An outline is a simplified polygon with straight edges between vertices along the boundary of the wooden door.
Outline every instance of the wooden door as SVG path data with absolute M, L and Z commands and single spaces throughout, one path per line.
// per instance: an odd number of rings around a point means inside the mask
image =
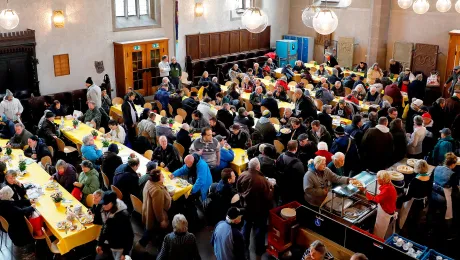
M 217 56 L 221 55 L 220 48 L 220 34 L 218 33 L 211 33 L 210 36 L 210 57 Z
M 199 49 L 199 35 L 187 35 L 186 38 L 186 49 L 187 55 L 191 56 L 191 59 L 199 59 L 200 54 Z
M 229 46 L 230 44 L 229 50 L 230 48 L 230 53 L 233 53 L 240 52 L 240 32 L 239 30 L 237 31 L 231 31 L 230 33 Z
M 200 55 L 199 57 L 200 59 L 210 57 L 210 34 L 202 34 L 200 35 L 199 36 Z
M 454 67 L 460 65 L 460 34 L 451 32 L 450 35 L 449 46 L 447 58 L 447 63 L 445 77 L 443 81 L 445 81 L 452 73 Z
M 162 81 L 162 77 L 160 77 L 159 64 L 161 61 L 161 57 L 168 54 L 168 41 L 161 41 L 159 42 L 151 42 L 146 45 L 146 65 L 147 69 L 145 74 L 147 78 L 146 91 L 148 95 L 153 95 L 153 87 L 159 86 Z
M 131 50 L 129 54 L 128 65 L 131 69 L 127 71 L 131 74 L 132 83 L 126 87 L 132 87 L 136 91 L 143 95 L 146 95 L 147 78 L 145 74 L 146 62 L 146 54 L 145 45 L 134 45 Z
M 249 31 L 245 30 L 241 30 L 240 33 L 240 50 L 241 52 L 248 51 L 249 49 L 249 41 L 250 35 Z
M 225 55 L 230 53 L 230 32 L 221 32 L 220 35 L 220 55 Z

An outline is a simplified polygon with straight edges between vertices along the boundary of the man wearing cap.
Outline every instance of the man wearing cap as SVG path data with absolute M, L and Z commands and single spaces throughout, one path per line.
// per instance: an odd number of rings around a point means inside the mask
M 229 145 L 234 148 L 247 149 L 252 146 L 252 142 L 250 137 L 248 133 L 244 130 L 243 130 L 239 124 L 235 124 L 230 127 L 230 129 L 231 133 L 230 138 L 228 141 Z
M 177 169 L 182 166 L 180 156 L 177 150 L 172 144 L 168 143 L 168 140 L 166 136 L 159 136 L 159 146 L 154 149 L 151 160 L 153 161 L 157 161 L 159 165 L 167 171 L 173 172 Z
M 201 195 L 201 200 L 205 201 L 207 197 L 209 188 L 212 183 L 212 178 L 210 170 L 208 165 L 199 155 L 195 153 L 196 154 L 187 155 L 184 160 L 184 165 L 180 168 L 173 172 L 170 176 L 171 179 L 181 176 L 185 175 L 192 176 L 196 176 L 196 179 L 192 188 L 191 195 Z
M 345 168 L 344 174 L 347 176 L 353 172 L 355 174 L 359 173 L 361 169 L 361 165 L 357 147 L 355 141 L 349 135 L 345 134 L 344 128 L 342 126 L 338 126 L 335 130 L 335 135 L 336 137 L 331 147 L 330 152 L 334 154 L 340 152 L 346 155 L 345 164 L 344 168 Z
M 43 123 L 41 127 L 38 132 L 38 136 L 44 139 L 47 145 L 49 146 L 53 146 L 53 148 L 57 149 L 57 145 L 55 139 L 57 139 L 60 134 L 58 127 L 54 122 L 55 116 L 53 112 L 47 112 L 45 116 L 46 120 Z
M 89 109 L 85 112 L 86 113 L 77 119 L 82 122 L 87 124 L 89 123 L 93 128 L 99 128 L 101 121 L 102 115 L 98 108 L 96 107 L 96 103 L 93 101 L 88 101 L 88 107 Z
M 263 115 L 257 122 L 255 126 L 255 129 L 254 136 L 258 136 L 258 137 L 262 143 L 272 143 L 276 138 L 277 132 L 274 126 L 270 121 L 271 114 L 269 110 L 265 110 L 264 112 L 263 110 Z
M 137 173 L 138 167 L 139 169 L 140 163 L 139 158 L 129 158 L 128 163 L 120 165 L 115 171 L 113 181 L 113 185 L 121 191 L 123 195 L 123 202 L 128 206 L 128 212 L 132 212 L 133 206 L 130 197 L 131 194 L 138 197 L 140 193 L 139 184 L 139 178 L 140 174 Z
M 112 191 L 106 191 L 103 196 L 100 202 L 102 205 L 102 221 L 103 223 L 97 244 L 96 251 L 98 255 L 107 254 L 112 255 L 113 259 L 120 260 L 124 260 L 126 255 L 129 255 L 133 245 L 134 235 L 131 224 L 130 215 L 127 210 L 126 206 L 122 201 L 117 199 L 117 195 Z
M 109 181 L 109 185 L 112 185 L 115 171 L 119 166 L 123 164 L 122 160 L 120 156 L 118 156 L 119 150 L 117 144 L 113 143 L 111 144 L 110 144 L 107 151 L 103 154 L 102 159 L 101 169 L 104 174 L 108 177 Z
M 101 92 L 101 88 L 95 84 L 94 85 L 93 81 L 91 77 L 88 77 L 86 81 L 86 86 L 88 87 L 87 94 L 87 101 L 94 101 L 96 105 L 97 108 L 100 108 L 102 105 Z
M 432 165 L 436 165 L 434 166 L 440 165 L 444 162 L 445 156 L 446 153 L 450 152 L 454 152 L 455 145 L 455 141 L 452 137 L 451 134 L 451 130 L 448 128 L 443 128 L 440 132 L 441 136 L 434 148 L 432 154 L 431 153 L 432 159 Z
M 9 90 L 7 88 L 5 96 L 0 104 L 0 115 L 5 114 L 8 119 L 14 121 L 12 122 L 18 121 L 23 111 L 23 107 L 19 100 L 20 99 L 14 98 L 13 93 Z
M 213 180 L 217 180 L 218 179 L 220 175 L 222 170 L 229 167 L 230 161 L 231 163 L 234 159 L 234 151 L 232 150 L 230 145 L 226 142 L 226 137 L 224 136 L 218 135 L 214 138 L 219 142 L 220 150 L 220 162 L 218 166 L 216 166 L 216 167 L 212 173 L 213 173 Z
M 305 169 L 309 168 L 308 167 L 308 162 L 309 160 L 314 158 L 317 151 L 317 146 L 312 142 L 308 139 L 308 134 L 304 133 L 299 135 L 297 139 L 298 143 L 297 153 L 296 155 L 299 160 L 303 163 Z
M 197 108 L 199 103 L 198 98 L 197 92 L 191 92 L 190 95 L 190 97 L 188 97 L 182 101 L 182 107 L 187 113 L 187 117 L 185 118 L 184 119 L 185 122 L 190 123 L 192 119 L 191 115 Z
M 226 219 L 219 222 L 216 226 L 211 239 L 211 243 L 213 246 L 215 255 L 217 260 L 242 260 L 246 259 L 244 248 L 245 248 L 245 243 L 244 238 L 240 230 L 239 225 L 242 220 L 243 212 L 239 208 L 233 207 L 227 210 Z
M 43 157 L 47 156 L 51 157 L 51 154 L 47 146 L 42 139 L 38 138 L 35 134 L 28 139 L 28 145 L 29 147 L 24 151 L 24 155 L 31 158 L 37 160 L 35 161 L 40 161 Z
M 460 66 L 456 66 L 453 68 L 453 72 L 451 75 L 446 81 L 444 85 L 444 88 L 446 88 L 448 83 L 452 82 L 451 86 L 450 86 L 448 91 L 451 96 L 454 94 L 454 88 L 458 81 L 458 77 L 460 76 Z
M 211 170 L 212 170 L 219 166 L 220 162 L 220 146 L 219 141 L 215 138 L 213 138 L 212 131 L 211 127 L 204 127 L 201 132 L 201 137 L 197 138 L 192 144 L 189 149 L 189 153 L 200 153 L 201 157 L 208 165 Z
M 99 175 L 97 171 L 94 167 L 92 162 L 87 160 L 83 160 L 81 164 L 82 171 L 79 175 L 78 180 L 78 182 L 74 182 L 73 185 L 81 190 L 83 196 L 81 201 L 84 202 L 86 201 L 86 196 L 93 193 L 100 188 Z

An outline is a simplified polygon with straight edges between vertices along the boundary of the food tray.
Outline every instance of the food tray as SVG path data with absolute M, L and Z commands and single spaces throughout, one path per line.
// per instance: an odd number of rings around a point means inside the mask
M 399 238 L 403 239 L 405 243 L 411 242 L 413 244 L 412 249 L 413 247 L 415 251 L 419 250 L 423 252 L 422 253 L 417 259 L 422 259 L 425 254 L 427 253 L 428 249 L 427 247 L 419 244 L 401 236 L 399 234 L 393 233 L 384 243 L 404 253 L 408 253 L 401 247 L 403 246 L 399 247 L 394 243 L 393 237 L 396 236 Z
M 454 258 L 448 257 L 432 249 L 430 249 L 425 253 L 421 259 L 422 260 L 436 260 L 437 255 L 438 256 L 440 256 L 444 259 L 442 260 L 454 260 Z

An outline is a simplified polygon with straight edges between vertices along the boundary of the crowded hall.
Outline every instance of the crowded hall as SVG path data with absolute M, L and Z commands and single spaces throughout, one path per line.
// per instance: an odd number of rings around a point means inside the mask
M 26 259 L 106 260 L 333 260 L 399 259 L 440 260 L 460 259 L 460 130 L 460 0 L 80 0 L 76 1 L 28 0 L 0 0 L 0 260 Z

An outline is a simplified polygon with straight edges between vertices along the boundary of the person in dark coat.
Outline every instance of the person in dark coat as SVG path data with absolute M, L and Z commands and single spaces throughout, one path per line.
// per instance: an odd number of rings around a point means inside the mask
M 129 95 L 127 95 L 131 92 L 134 92 L 135 96 L 134 100 L 133 101 L 134 104 L 139 106 L 143 107 L 145 103 L 144 97 L 138 92 L 134 91 L 132 87 L 129 87 L 127 93 L 123 98 L 125 101 L 129 99 Z
M 361 172 L 361 168 L 362 164 L 361 164 L 357 146 L 355 141 L 350 136 L 345 134 L 345 130 L 342 126 L 338 126 L 335 130 L 335 135 L 336 137 L 329 151 L 334 154 L 341 151 L 345 156 L 345 161 L 344 170 L 345 176 L 353 176 Z
M 128 209 L 128 212 L 132 212 L 133 206 L 130 198 L 130 194 L 135 195 L 133 196 L 139 197 L 140 190 L 139 187 L 139 176 L 136 171 L 138 170 L 140 163 L 139 158 L 129 158 L 127 164 L 123 164 L 118 167 L 115 171 L 115 175 L 113 179 L 113 185 L 117 187 L 121 191 L 123 195 L 123 201 L 126 205 Z
M 137 112 L 134 104 L 133 101 L 135 98 L 135 92 L 131 92 L 127 94 L 128 98 L 123 102 L 122 107 L 122 111 L 123 115 L 124 123 L 127 129 L 127 134 L 128 140 L 132 143 L 133 143 L 136 137 L 136 125 L 139 120 Z
M 110 144 L 107 151 L 103 154 L 102 159 L 101 169 L 103 173 L 107 176 L 109 180 L 109 184 L 112 185 L 115 171 L 119 166 L 123 164 L 121 157 L 117 155 L 119 151 L 117 144 L 111 143 L 113 144 Z
M 359 150 L 359 147 L 360 149 L 362 139 L 364 135 L 364 133 L 361 129 L 362 125 L 363 127 L 363 123 L 362 116 L 360 115 L 354 115 L 352 120 L 352 124 L 346 126 L 344 130 L 346 134 L 353 138 Z
M 74 187 L 73 183 L 77 181 L 77 174 L 76 170 L 74 166 L 68 163 L 67 163 L 63 160 L 58 160 L 55 167 L 56 167 L 56 173 L 53 174 L 51 178 L 55 180 L 63 187 L 69 192 L 73 192 Z
M 338 70 L 334 68 L 332 70 L 332 75 L 330 75 L 327 79 L 327 80 L 331 85 L 335 85 L 336 82 L 341 82 L 339 77 Z M 337 94 L 336 95 L 337 97 Z
M 179 153 L 175 147 L 171 144 L 168 144 L 168 139 L 164 136 L 160 136 L 159 139 L 159 146 L 154 149 L 151 160 L 153 161 L 157 161 L 159 165 L 167 171 L 173 172 L 177 169 L 182 166 Z
M 185 122 L 190 123 L 192 119 L 192 114 L 197 108 L 199 103 L 198 98 L 197 92 L 191 92 L 190 97 L 187 98 L 182 101 L 182 108 L 187 112 L 187 116 L 184 120 Z
M 293 118 L 291 121 L 291 127 L 290 140 L 297 140 L 298 137 L 302 134 L 306 134 L 308 130 L 306 126 L 298 119 L 297 118 Z
M 18 200 L 16 201 L 12 199 L 13 194 L 13 190 L 8 186 L 4 186 L 0 191 L 0 215 L 7 221 L 9 225 L 8 230 L 8 237 L 10 238 L 14 245 L 20 247 L 33 243 L 34 241 L 30 233 L 27 225 L 23 217 L 29 218 L 35 210 L 31 205 L 30 200 Z
M 308 133 L 309 135 L 309 139 L 315 143 L 315 144 L 319 144 L 319 142 L 324 142 L 330 147 L 332 143 L 332 139 L 331 135 L 327 130 L 325 126 L 321 124 L 318 120 L 315 120 L 311 122 L 311 128 Z
M 393 84 L 386 86 L 384 91 L 384 95 L 390 96 L 392 98 L 393 102 L 391 105 L 394 107 L 401 107 L 403 98 L 400 90 L 396 83 L 393 83 Z
M 54 113 L 56 117 L 61 118 L 59 117 L 64 117 L 66 114 L 66 112 L 61 104 L 59 100 L 55 100 L 49 109 L 49 110 Z
M 234 118 L 234 122 L 236 125 L 236 123 L 245 128 L 245 129 L 249 134 L 252 130 L 253 125 L 254 127 L 254 114 L 252 111 L 248 113 L 244 107 L 240 107 L 238 110 L 238 115 Z
M 362 130 L 364 133 L 371 128 L 373 128 L 377 125 L 377 121 L 379 117 L 378 117 L 376 112 L 370 112 L 368 116 L 368 118 L 366 122 L 365 121 L 362 127 Z
M 259 160 L 261 169 L 260 171 L 263 172 L 266 177 L 272 178 L 276 178 L 276 162 L 274 158 L 276 158 L 276 150 L 273 145 L 267 144 L 262 144 L 259 146 L 259 150 L 260 154 L 255 157 Z
M 460 88 L 456 88 L 454 91 L 454 95 L 446 100 L 445 105 L 445 115 L 446 115 L 445 119 L 446 119 L 445 123 L 445 127 L 451 128 L 452 125 L 457 115 L 460 114 Z
M 354 84 L 357 78 L 356 74 L 353 73 L 351 74 L 347 77 L 344 79 L 343 80 L 343 85 L 344 89 L 346 87 L 352 89 L 354 88 Z
M 295 105 L 294 115 L 299 118 L 301 118 L 304 120 L 310 117 L 314 118 L 315 120 L 317 117 L 317 110 L 316 106 L 311 98 L 304 95 L 301 89 L 296 89 L 294 93 L 295 97 L 296 100 Z
M 303 178 L 305 174 L 305 170 L 303 164 L 296 156 L 298 144 L 296 140 L 290 140 L 287 145 L 287 151 L 279 156 L 276 161 L 276 165 L 279 175 L 277 179 L 277 185 L 279 186 L 279 190 L 282 202 L 284 204 L 294 201 L 302 203 L 304 195 L 303 184 Z
M 424 84 L 423 80 L 423 76 L 422 74 L 418 74 L 413 81 L 409 84 L 408 89 L 408 100 L 412 100 L 414 98 L 424 100 L 425 94 L 426 84 Z
M 185 123 L 184 123 L 181 128 L 178 132 L 176 136 L 176 142 L 180 144 L 184 147 L 184 153 L 183 157 L 185 158 L 185 156 L 189 154 L 189 149 L 191 145 L 192 141 L 190 135 L 189 129 L 189 125 Z
M 224 123 L 220 121 L 215 117 L 211 117 L 209 120 L 209 123 L 211 127 L 213 134 L 214 137 L 218 135 L 220 135 L 225 137 L 228 139 L 230 136 L 230 131 L 225 127 Z
M 332 125 L 333 121 L 332 117 L 330 116 L 332 112 L 332 106 L 330 105 L 323 105 L 322 110 L 323 111 L 318 114 L 318 120 L 320 121 L 321 125 L 324 125 L 329 133 L 333 133 L 333 129 Z
M 393 74 L 397 74 L 399 75 L 402 71 L 403 67 L 401 63 L 397 61 L 393 60 L 395 59 L 390 59 L 390 63 L 389 72 Z
M 216 118 L 220 121 L 225 124 L 226 129 L 229 129 L 230 126 L 233 125 L 235 112 L 233 114 L 231 110 L 230 112 L 230 108 L 231 108 L 229 103 L 224 103 L 223 107 L 219 110 L 218 110 Z
M 2 186 L 9 186 L 13 192 L 12 196 L 11 194 L 11 199 L 15 201 L 26 200 L 26 190 L 24 187 L 16 178 L 17 171 L 15 170 L 8 170 L 5 175 L 5 180 Z
M 252 142 L 249 133 L 242 129 L 240 125 L 238 124 L 234 124 L 234 125 L 230 127 L 231 135 L 229 141 L 228 139 L 228 144 L 233 148 L 247 149 L 248 148 L 252 146 Z
M 387 126 L 388 124 L 388 119 L 385 117 L 380 117 L 377 126 L 368 130 L 364 135 L 362 142 L 361 149 L 361 157 L 364 167 L 374 172 L 387 168 L 393 164 L 394 141 L 389 129 Z
M 280 117 L 278 103 L 275 98 L 274 100 L 273 94 L 270 90 L 268 93 L 267 91 L 267 97 L 262 100 L 261 106 L 263 106 L 269 110 L 273 118 L 274 117 L 278 118 Z
M 434 102 L 433 102 L 432 106 L 428 108 L 428 112 L 429 112 L 433 120 L 433 131 L 437 133 L 441 130 L 446 126 L 445 119 L 445 108 L 446 100 L 443 98 L 439 98 Z
M 327 61 L 326 64 L 329 67 L 334 67 L 339 64 L 338 63 L 336 59 L 332 54 L 327 52 L 325 55 L 324 55 Z
M 414 117 L 418 115 L 420 116 L 424 114 L 426 112 L 423 107 L 423 101 L 419 99 L 414 99 L 411 104 L 410 104 L 408 113 L 407 114 L 405 127 L 406 133 L 411 133 L 415 130 L 414 129 L 413 123 L 409 123 L 409 122 L 413 122 Z
M 45 143 L 49 146 L 54 146 L 52 147 L 56 150 L 57 149 L 57 145 L 55 139 L 59 136 L 58 129 L 57 125 L 54 122 L 55 116 L 53 112 L 48 112 L 45 114 L 45 118 L 46 118 L 42 124 L 41 128 L 39 129 L 38 134 L 39 137 L 44 139 Z M 8 137 L 9 138 L 12 136 Z
M 316 156 L 315 154 L 318 150 L 316 145 L 311 141 L 308 138 L 308 134 L 301 134 L 297 139 L 298 143 L 298 147 L 296 157 L 301 161 L 304 166 L 304 170 L 308 168 L 308 161 Z
M 263 143 L 273 143 L 273 140 L 277 139 L 276 138 L 277 132 L 274 126 L 270 121 L 269 119 L 271 116 L 271 114 L 269 110 L 265 110 L 262 117 L 260 118 L 255 126 L 255 132 L 256 132 L 261 136 L 261 140 L 259 140 Z
M 211 239 L 211 243 L 213 246 L 215 255 L 217 260 L 246 259 L 244 248 L 245 248 L 245 243 L 244 238 L 241 232 L 239 227 L 242 220 L 243 213 L 240 209 L 236 207 L 231 207 L 227 212 L 226 216 L 224 216 L 224 220 L 220 221 L 216 226 Z
M 24 155 L 33 159 L 40 162 L 43 157 L 47 156 L 51 157 L 51 153 L 43 140 L 34 135 L 35 136 L 31 136 L 28 140 L 28 143 L 29 147 L 24 151 Z
M 211 186 L 208 196 L 212 201 L 210 206 L 208 209 L 211 216 L 211 225 L 212 225 L 222 220 L 225 220 L 226 212 L 231 206 L 231 201 L 236 192 L 234 185 L 236 181 L 236 176 L 234 172 L 231 168 L 226 168 L 221 171 L 221 179 L 216 183 Z

